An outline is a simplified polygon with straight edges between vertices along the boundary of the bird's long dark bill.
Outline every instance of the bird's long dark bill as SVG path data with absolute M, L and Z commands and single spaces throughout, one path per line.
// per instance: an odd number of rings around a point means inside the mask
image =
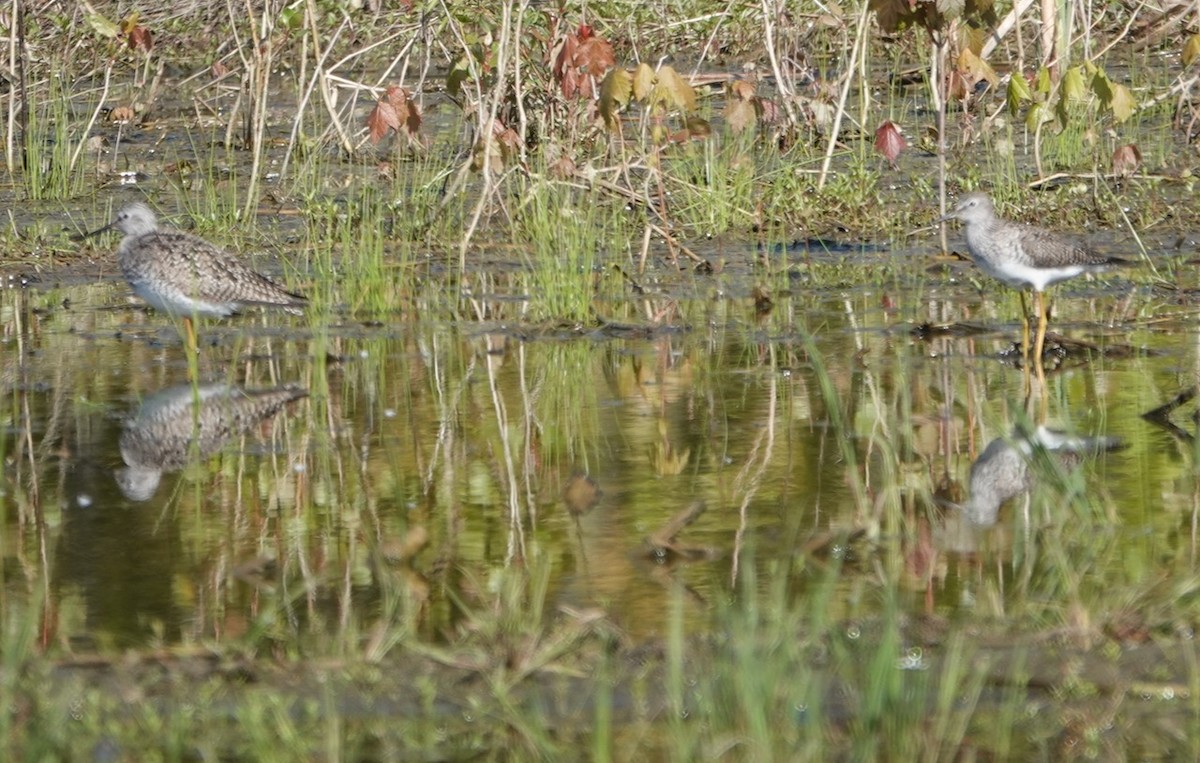
M 93 231 L 80 234 L 73 236 L 73 240 L 80 241 L 94 237 L 110 230 L 114 228 L 116 223 L 113 221 L 102 227 Z

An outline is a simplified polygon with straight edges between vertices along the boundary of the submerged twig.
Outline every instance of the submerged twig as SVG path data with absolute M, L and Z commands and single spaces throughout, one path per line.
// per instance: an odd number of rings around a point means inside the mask
M 703 558 L 711 555 L 712 551 L 706 547 L 692 546 L 678 543 L 676 537 L 679 533 L 703 514 L 707 508 L 704 500 L 696 500 L 670 518 L 667 523 L 646 538 L 650 556 L 661 558 L 674 556 L 688 559 Z

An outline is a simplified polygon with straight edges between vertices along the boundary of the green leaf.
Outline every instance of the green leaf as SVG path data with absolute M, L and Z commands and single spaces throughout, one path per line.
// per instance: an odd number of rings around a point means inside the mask
M 1200 56 L 1200 33 L 1190 37 L 1185 44 L 1182 51 L 1182 62 L 1185 67 L 1188 66 Z
M 1086 94 L 1086 85 L 1084 77 L 1084 72 L 1082 66 L 1075 66 L 1068 69 L 1063 76 L 1062 83 L 1062 92 L 1065 99 L 1073 101 L 1081 100 Z
M 1070 121 L 1070 113 L 1069 109 L 1070 99 L 1063 95 L 1058 100 L 1054 107 L 1054 115 L 1058 122 L 1059 131 L 1066 129 Z
M 619 125 L 618 115 L 621 109 L 628 104 L 633 90 L 633 78 L 628 71 L 619 67 L 610 70 L 601 83 L 599 94 L 599 110 L 609 128 L 615 131 Z
M 1092 79 L 1092 90 L 1100 100 L 1102 104 L 1107 105 L 1111 102 L 1113 94 L 1111 82 L 1103 71 L 1097 69 L 1095 74 Z
M 448 94 L 452 96 L 459 95 L 463 89 L 463 83 L 469 79 L 470 75 L 470 64 L 464 57 L 454 64 L 447 74 L 447 80 L 446 89 Z
M 1040 124 L 1048 120 L 1047 113 L 1047 106 L 1043 103 L 1034 103 L 1027 113 L 1025 122 L 1028 130 L 1032 131 L 1036 131 Z
M 299 4 L 286 7 L 280 12 L 279 19 L 279 25 L 291 32 L 295 32 L 302 29 L 304 21 L 304 9 Z
M 1109 105 L 1117 122 L 1123 122 L 1129 118 L 1134 112 L 1137 106 L 1136 101 L 1131 92 L 1126 86 L 1115 83 L 1110 83 L 1112 94 Z
M 1038 70 L 1036 81 L 1036 88 L 1037 92 L 1043 95 L 1047 95 L 1051 92 L 1053 84 L 1050 71 L 1047 67 L 1043 67 Z
M 1006 95 L 1007 104 L 1011 115 L 1015 116 L 1022 104 L 1033 100 L 1033 95 L 1023 75 L 1018 71 L 1012 73 L 1009 82 Z

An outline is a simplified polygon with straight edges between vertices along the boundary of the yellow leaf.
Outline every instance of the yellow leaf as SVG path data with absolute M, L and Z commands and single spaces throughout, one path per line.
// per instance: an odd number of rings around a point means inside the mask
M 629 102 L 633 86 L 633 79 L 628 71 L 618 67 L 610 70 L 600 84 L 599 105 L 600 112 L 609 128 L 615 130 L 618 126 L 618 114 Z
M 138 11 L 134 11 L 119 23 L 119 33 L 127 35 L 131 33 L 138 25 L 140 15 Z
M 993 86 L 997 84 L 998 77 L 992 67 L 968 48 L 964 48 L 961 52 L 958 59 L 958 67 L 959 71 L 970 75 L 975 81 L 986 80 Z
M 1200 33 L 1190 37 L 1184 45 L 1182 53 L 1182 62 L 1185 67 L 1188 66 L 1200 56 Z
M 643 62 L 637 68 L 633 78 L 633 86 L 632 90 L 634 99 L 641 103 L 645 103 L 654 87 L 656 78 L 653 70 L 647 63 Z
M 657 73 L 658 82 L 654 90 L 653 100 L 663 103 L 669 108 L 675 108 L 690 112 L 696 109 L 696 98 L 695 93 L 691 86 L 669 65 L 663 65 Z
M 99 13 L 88 14 L 88 20 L 94 31 L 102 37 L 110 38 L 114 38 L 118 36 L 119 32 L 118 26 Z

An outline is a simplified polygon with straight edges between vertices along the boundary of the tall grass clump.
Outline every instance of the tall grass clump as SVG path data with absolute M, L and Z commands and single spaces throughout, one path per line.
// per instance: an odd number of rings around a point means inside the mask
M 731 231 L 745 231 L 757 222 L 758 168 L 751 135 L 746 132 L 723 140 L 707 140 L 682 146 L 677 157 L 670 162 L 667 182 L 673 189 L 673 215 L 688 227 L 702 234 L 713 235 Z
M 529 273 L 529 316 L 536 320 L 588 323 L 594 321 L 593 299 L 596 293 L 598 276 L 596 269 L 599 252 L 609 241 L 618 240 L 616 222 L 608 211 L 609 206 L 590 193 L 545 182 L 537 182 L 525 189 L 523 203 L 514 217 L 512 233 L 514 241 L 522 242 Z
M 87 140 L 87 129 L 74 120 L 71 95 L 59 77 L 50 77 L 50 91 L 45 97 L 31 101 L 25 138 L 24 188 L 28 198 L 34 200 L 68 199 L 82 194 L 87 186 L 83 165 L 84 145 Z
M 351 313 L 380 315 L 395 309 L 403 291 L 412 286 L 396 273 L 402 273 L 407 261 L 406 257 L 388 258 L 393 216 L 380 191 L 366 186 L 351 205 L 327 200 L 308 205 L 305 211 L 308 233 L 306 250 L 313 277 L 330 286 L 332 302 L 343 302 Z M 402 253 L 411 249 L 401 246 Z M 340 285 L 340 294 L 335 291 Z

